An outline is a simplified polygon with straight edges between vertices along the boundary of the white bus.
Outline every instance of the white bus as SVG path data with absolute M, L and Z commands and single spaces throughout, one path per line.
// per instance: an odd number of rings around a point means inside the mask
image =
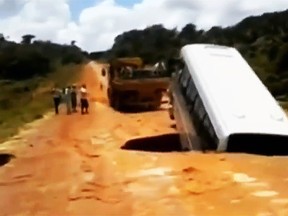
M 278 155 L 288 154 L 288 120 L 286 114 L 246 61 L 236 49 L 231 47 L 209 44 L 193 44 L 184 46 L 181 50 L 181 58 L 183 67 L 173 75 L 171 87 L 172 107 L 170 117 L 175 119 L 177 129 L 180 133 L 181 143 L 183 148 L 189 150 L 213 149 L 218 151 L 243 152 Z M 197 136 L 199 136 L 203 142 L 197 142 Z

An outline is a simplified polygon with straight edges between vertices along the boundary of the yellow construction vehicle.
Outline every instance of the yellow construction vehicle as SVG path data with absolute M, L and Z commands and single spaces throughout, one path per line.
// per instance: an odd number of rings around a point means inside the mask
M 117 110 L 126 107 L 144 106 L 153 109 L 157 109 L 161 105 L 162 97 L 163 92 L 166 92 L 170 81 L 170 76 L 166 70 L 159 70 L 156 68 L 145 68 L 142 59 L 138 57 L 131 58 L 122 58 L 114 59 L 109 62 L 110 66 L 108 70 L 108 96 L 109 102 L 112 107 Z

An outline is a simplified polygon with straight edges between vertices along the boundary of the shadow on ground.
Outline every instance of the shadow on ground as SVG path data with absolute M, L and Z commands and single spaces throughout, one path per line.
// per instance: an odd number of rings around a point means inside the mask
M 284 137 L 276 139 L 274 138 L 264 137 L 264 140 L 261 135 L 260 141 L 255 138 L 255 136 L 235 136 L 232 140 L 233 142 L 227 147 L 226 154 L 232 154 L 239 153 L 268 156 L 287 156 L 288 154 L 287 139 Z M 129 150 L 151 152 L 184 152 L 181 146 L 179 134 L 175 133 L 170 133 L 156 136 L 146 137 L 134 139 L 128 141 L 120 148 L 124 150 Z M 197 152 L 208 153 L 216 153 L 216 149 L 203 149 L 203 144 L 199 137 L 195 137 L 193 142 L 197 148 Z
M 230 138 L 227 144 L 227 152 L 232 153 L 243 153 L 260 155 L 269 156 L 287 156 L 288 154 L 288 137 L 286 136 L 274 135 L 252 134 L 236 134 L 234 135 L 230 135 Z
M 159 108 L 155 108 L 139 107 L 122 107 L 124 108 L 120 108 L 122 109 L 118 111 L 121 113 L 126 114 L 130 114 L 143 113 L 147 112 L 162 111 L 167 109 L 161 107 Z
M 135 139 L 127 141 L 120 149 L 127 150 L 145 151 L 152 152 L 169 152 L 182 151 L 181 149 L 180 138 L 178 134 L 176 133 L 172 133 L 170 134 L 165 134 L 156 136 L 140 138 Z

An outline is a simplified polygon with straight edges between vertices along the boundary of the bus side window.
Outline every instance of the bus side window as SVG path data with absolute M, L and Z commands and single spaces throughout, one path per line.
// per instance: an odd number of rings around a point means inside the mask
M 187 88 L 190 76 L 189 72 L 187 67 L 185 67 L 183 71 L 183 75 L 184 75 L 182 82 L 183 86 L 186 88 Z
M 179 75 L 179 81 L 178 79 L 179 84 L 181 87 L 182 88 L 183 81 L 183 77 L 184 77 L 183 71 L 181 71 L 181 73 Z
M 191 85 L 191 77 L 188 78 L 187 86 L 185 88 L 184 86 L 183 92 L 183 96 L 185 100 L 189 113 L 190 113 L 190 111 L 192 108 L 193 107 L 191 101 L 189 99 L 189 88 L 192 88 L 190 87 Z
M 186 93 L 186 88 L 187 88 L 190 75 L 186 67 L 182 70 L 180 81 L 182 95 L 183 94 L 184 98 Z
M 184 97 L 187 98 L 187 97 L 189 93 L 188 94 L 188 89 L 191 83 L 191 77 L 190 75 L 187 79 L 186 85 L 184 87 Z
M 204 119 L 206 114 L 206 111 L 203 104 L 201 100 L 200 99 L 200 103 L 199 116 L 200 120 L 202 123 Z
M 206 112 L 203 105 L 201 100 L 199 96 L 200 95 L 197 95 L 194 108 L 195 112 L 201 122 L 203 120 Z
M 189 85 L 187 89 L 187 99 L 193 103 L 194 105 L 196 97 L 197 93 L 197 92 L 196 88 L 192 79 L 191 78 Z
M 215 133 L 211 122 L 208 115 L 206 114 L 205 118 L 204 119 L 203 123 L 205 127 L 206 129 L 207 127 L 207 132 L 208 132 L 210 137 L 213 139 L 215 139 Z
M 179 84 L 181 88 L 180 89 L 183 94 L 183 82 L 185 81 L 183 81 L 185 78 L 184 74 L 182 73 L 184 72 L 182 72 L 179 78 Z
M 179 70 L 178 72 L 177 70 L 175 74 L 177 74 L 177 82 L 181 83 L 179 82 L 181 82 L 181 78 L 183 74 L 182 71 L 183 70 Z
M 195 112 L 198 117 L 199 115 L 200 103 L 200 99 L 198 94 L 197 93 L 195 100 L 194 108 L 194 112 Z

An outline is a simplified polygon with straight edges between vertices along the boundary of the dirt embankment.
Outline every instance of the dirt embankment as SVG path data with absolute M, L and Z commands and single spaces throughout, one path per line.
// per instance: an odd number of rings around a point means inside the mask
M 172 127 L 166 110 L 134 114 L 126 114 L 115 112 L 106 105 L 105 94 L 100 93 L 97 73 L 101 73 L 101 65 L 90 65 L 84 69 L 82 82 L 86 83 L 90 92 L 91 106 L 89 115 L 74 114 L 70 116 L 65 115 L 65 110 L 58 116 L 52 116 L 33 127 L 33 131 L 17 138 L 12 146 L 19 146 L 15 148 L 2 146 L 2 152 L 13 153 L 16 157 L 6 164 L 0 167 L 0 215 L 150 215 L 228 215 L 288 215 L 288 169 L 285 165 L 288 160 L 284 158 L 272 158 L 239 154 L 209 154 L 183 153 L 177 152 L 177 136 L 173 135 L 175 131 Z M 142 150 L 146 151 L 132 151 L 131 149 Z M 138 139 L 149 136 L 150 138 Z

